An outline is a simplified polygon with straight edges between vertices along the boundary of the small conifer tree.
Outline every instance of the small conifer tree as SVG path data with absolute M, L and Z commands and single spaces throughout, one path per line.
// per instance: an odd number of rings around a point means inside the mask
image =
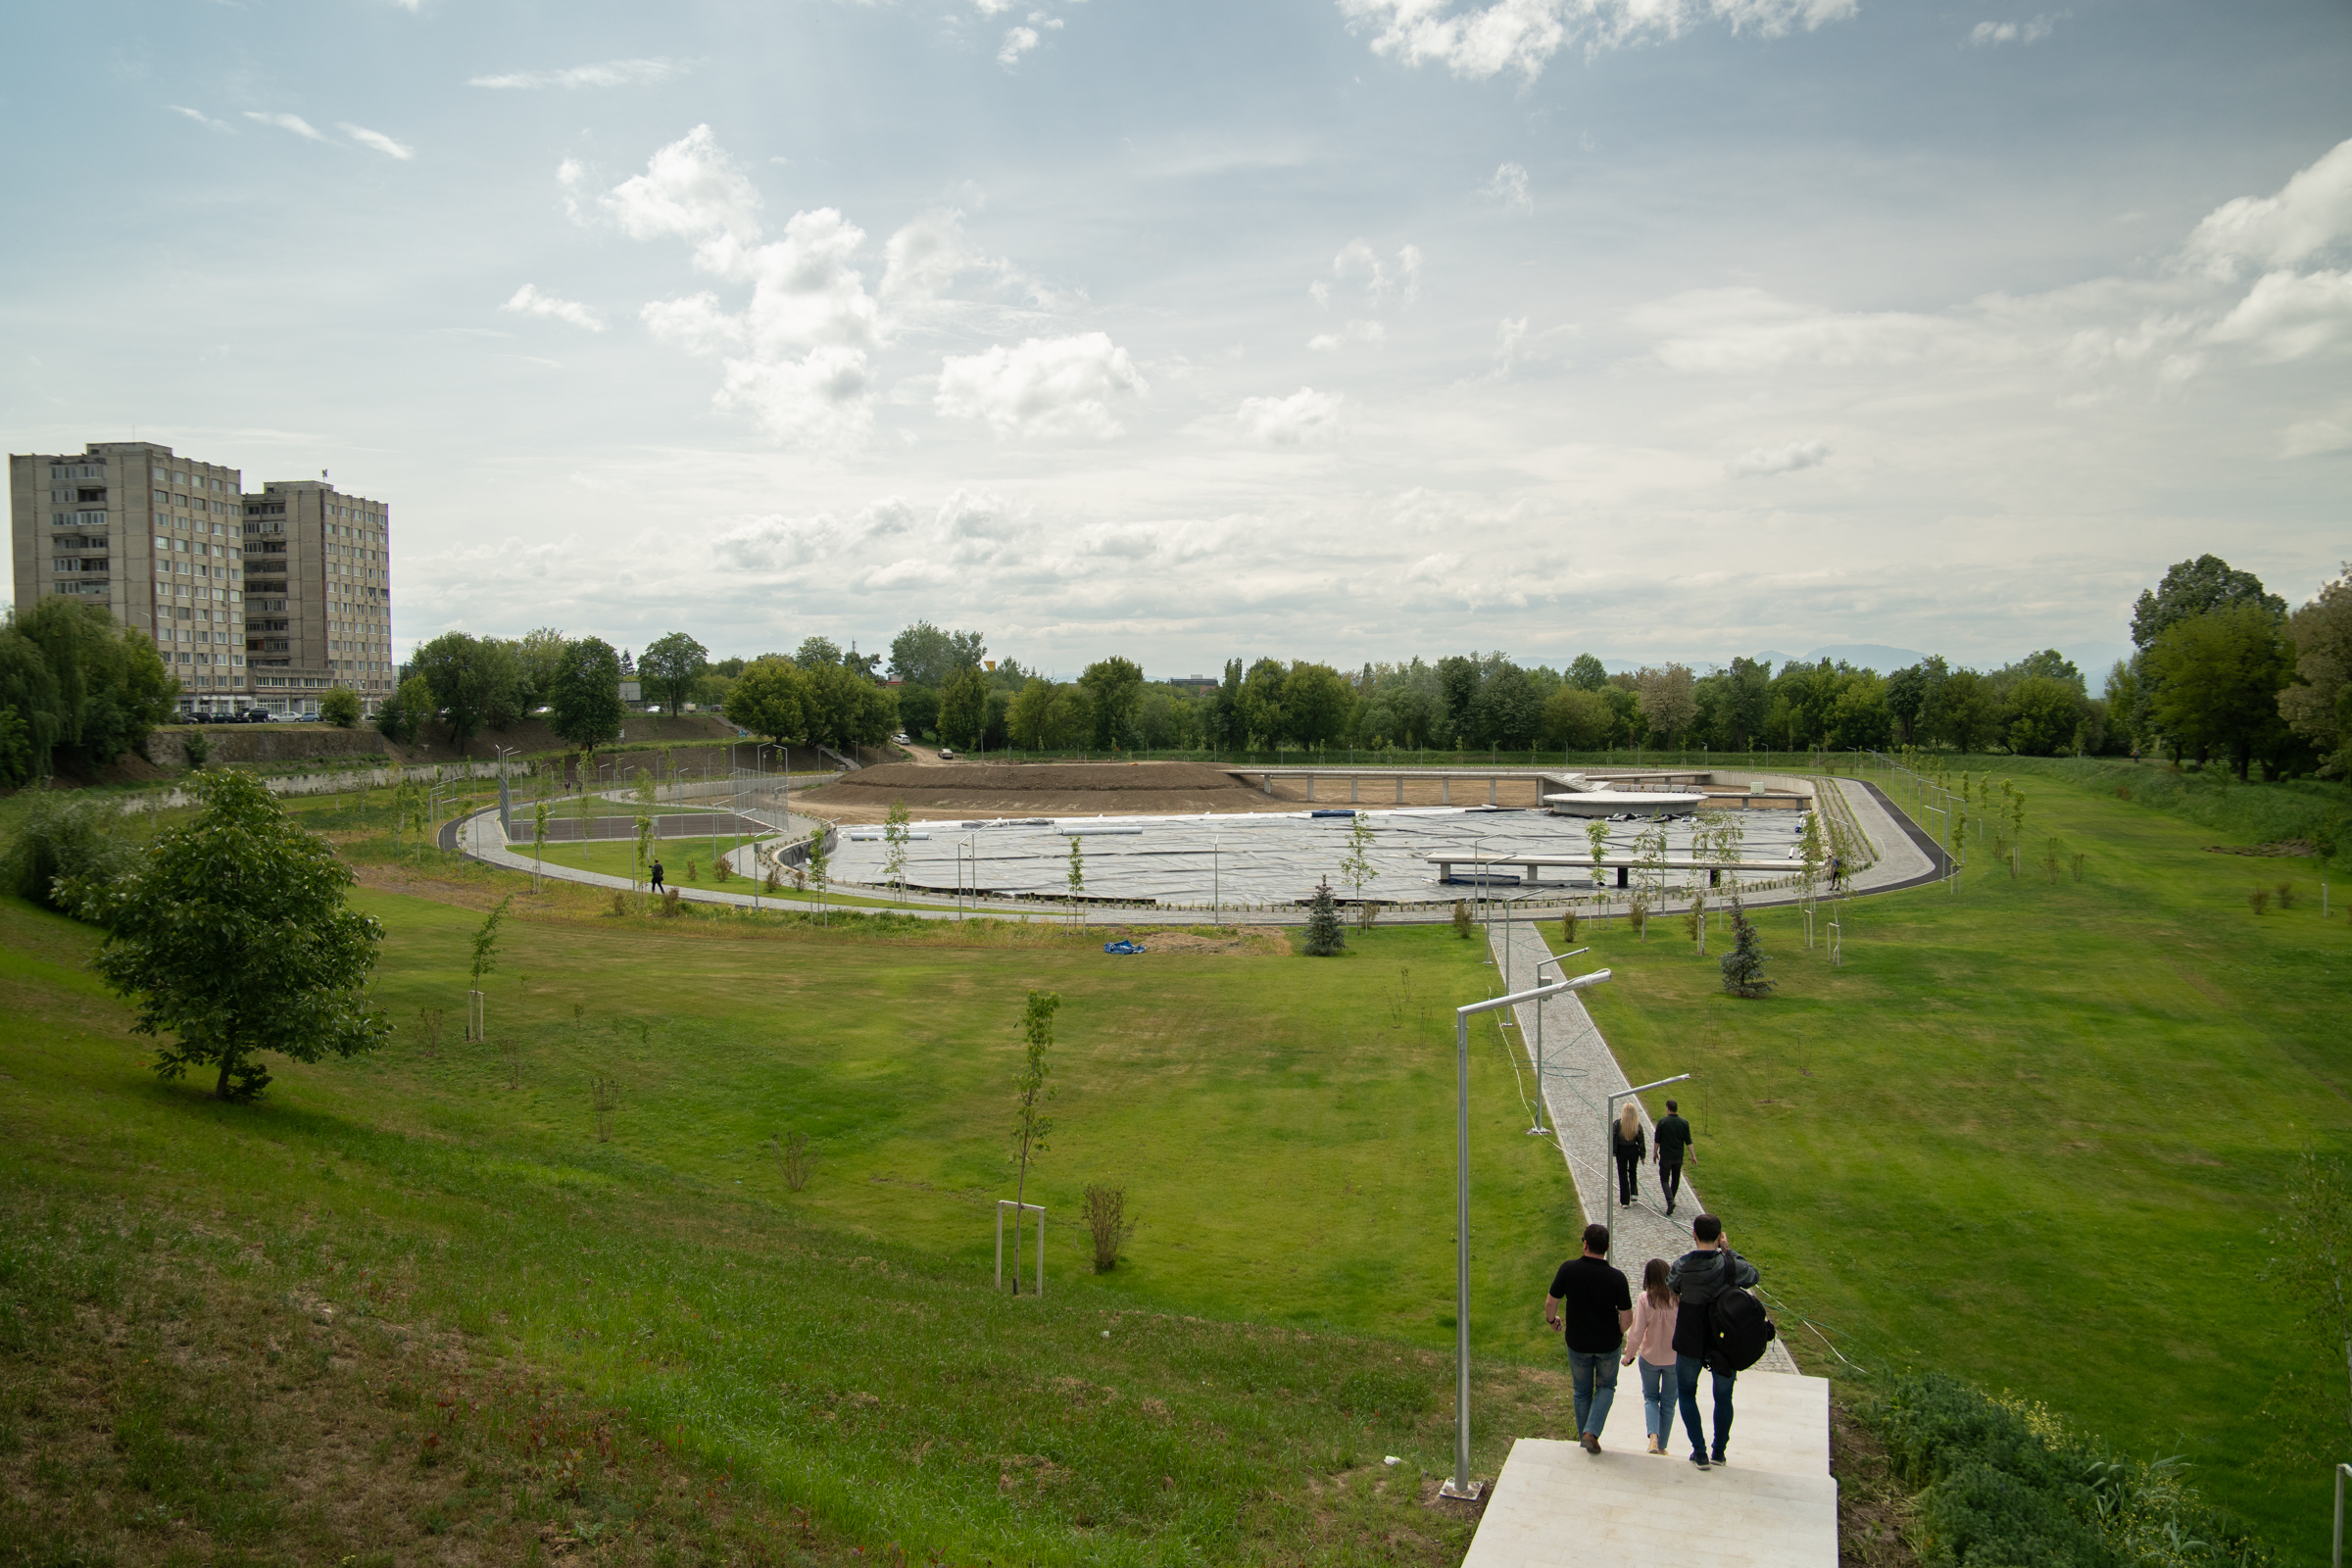
M 1740 905 L 1735 901 L 1731 912 L 1735 950 L 1720 960 L 1725 992 L 1734 996 L 1748 999 L 1762 999 L 1771 993 L 1774 983 L 1764 978 L 1762 971 L 1767 960 L 1760 949 L 1757 932 Z
M 1306 930 L 1305 951 L 1308 956 L 1340 956 L 1345 950 L 1344 928 L 1327 880 L 1319 883 L 1311 908 Z

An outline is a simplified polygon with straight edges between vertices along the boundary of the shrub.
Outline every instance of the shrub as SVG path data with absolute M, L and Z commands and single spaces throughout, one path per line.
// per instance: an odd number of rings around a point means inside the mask
M 1564 911 L 1561 917 L 1561 925 L 1564 947 L 1576 944 L 1579 922 L 1579 916 L 1573 907 Z
M 2117 799 L 2128 802 L 2132 799 L 2132 793 L 2129 784 L 2119 784 L 2114 792 Z
M 611 913 L 617 916 L 625 916 L 628 912 L 625 894 L 618 890 L 614 890 L 612 897 Z
M 770 1145 L 778 1153 L 787 1189 L 795 1193 L 805 1190 L 815 1168 L 816 1154 L 812 1141 L 807 1132 L 796 1132 L 779 1142 L 771 1138 Z
M 2260 915 L 2267 912 L 2271 897 L 2270 889 L 2265 888 L 2255 888 L 2249 892 L 2249 903 L 2254 913 Z
M 33 795 L 30 808 L 0 864 L 7 888 L 22 898 L 71 915 L 77 911 L 57 890 L 60 879 L 110 880 L 127 870 L 134 853 L 122 840 L 122 814 L 101 800 L 43 790 Z
M 1452 912 L 1452 924 L 1456 936 L 1463 940 L 1468 940 L 1472 937 L 1475 923 L 1472 917 L 1469 906 L 1466 901 L 1456 901 Z
M 661 903 L 657 912 L 663 917 L 677 917 L 681 912 L 681 896 L 678 888 L 665 886 L 662 891 Z
M 335 687 L 322 694 L 319 700 L 319 711 L 321 720 L 343 729 L 356 728 L 363 714 L 363 702 L 356 692 L 344 687 Z
M 1124 1189 L 1091 1184 L 1084 1189 L 1083 1200 L 1086 1218 L 1093 1240 L 1095 1273 L 1107 1273 L 1115 1267 L 1121 1246 L 1133 1234 L 1134 1224 L 1124 1216 Z
M 1867 1401 L 1856 1413 L 1884 1442 L 1896 1475 L 1917 1491 L 1913 1544 L 1924 1561 L 1936 1564 L 2044 1564 L 2059 1568 L 2107 1568 L 2119 1564 L 2267 1564 L 2275 1559 L 2236 1523 L 2203 1503 L 2181 1478 L 2178 1459 L 2128 1460 L 2072 1434 L 2043 1405 L 1994 1396 L 1944 1374 L 1899 1376 L 1884 1396 Z
M 726 883 L 732 875 L 727 858 L 722 855 L 713 861 L 712 878 L 715 883 Z
M 203 729 L 192 727 L 185 732 L 183 739 L 183 751 L 189 770 L 193 771 L 202 769 L 210 759 L 212 744 L 210 738 Z
M 2276 892 L 2278 906 L 2282 911 L 2293 907 L 2295 896 L 2294 886 L 2291 882 L 2283 881 L 2278 884 Z

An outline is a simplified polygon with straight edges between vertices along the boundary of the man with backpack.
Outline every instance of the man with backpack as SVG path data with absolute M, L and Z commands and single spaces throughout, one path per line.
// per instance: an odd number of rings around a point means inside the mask
M 1722 1222 L 1713 1214 L 1699 1213 L 1691 1224 L 1694 1248 L 1670 1265 L 1669 1288 L 1680 1298 L 1673 1345 L 1678 1359 L 1679 1400 L 1686 1431 L 1692 1444 L 1691 1462 L 1703 1470 L 1724 1463 L 1734 1413 L 1734 1387 L 1737 1373 L 1755 1364 L 1777 1330 L 1749 1290 L 1761 1280 L 1758 1269 L 1732 1250 L 1724 1238 Z M 1703 1366 L 1712 1374 L 1714 1437 L 1711 1452 L 1704 1438 L 1696 1395 L 1697 1376 Z

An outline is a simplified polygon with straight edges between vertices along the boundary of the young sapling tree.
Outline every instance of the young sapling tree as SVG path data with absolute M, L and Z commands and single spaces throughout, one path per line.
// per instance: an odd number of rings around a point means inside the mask
M 1054 1094 L 1048 1082 L 1050 1068 L 1047 1054 L 1053 1043 L 1053 1020 L 1061 1001 L 1057 993 L 1031 990 L 1027 995 L 1023 1022 L 1025 1045 L 1024 1064 L 1016 1087 L 1014 1136 L 1018 1157 L 1013 1243 L 1013 1294 L 1020 1294 L 1021 1224 L 1024 1217 L 1026 1172 L 1034 1156 L 1048 1152 L 1052 1121 L 1044 1109 Z

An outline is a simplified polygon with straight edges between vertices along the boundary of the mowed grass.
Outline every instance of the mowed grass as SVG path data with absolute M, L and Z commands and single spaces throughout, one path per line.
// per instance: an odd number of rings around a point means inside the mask
M 2026 874 L 2016 880 L 1982 846 L 1960 894 L 1926 889 L 1848 905 L 1844 966 L 1807 950 L 1795 911 L 1758 915 L 1776 996 L 1742 1003 L 1719 991 L 1720 934 L 1700 960 L 1676 923 L 1654 922 L 1645 945 L 1621 926 L 1589 935 L 1617 977 L 1589 1000 L 1634 1080 L 1693 1071 L 1681 1093 L 1700 1131 L 1694 1178 L 1762 1263 L 1769 1287 L 1865 1367 L 1940 1367 L 2049 1404 L 2075 1424 L 2143 1455 L 2184 1453 L 2211 1497 L 2247 1515 L 2275 1542 L 2316 1559 L 2326 1548 L 2330 1492 L 2326 1474 L 2274 1474 L 2257 1465 L 2276 1435 L 2259 1413 L 2275 1378 L 2327 1352 L 2292 1339 L 2286 1309 L 2264 1289 L 2265 1239 L 2289 1164 L 2306 1149 L 2343 1155 L 2352 1128 L 2352 926 L 2340 887 L 2326 921 L 2311 861 L 2207 854 L 2213 831 L 2044 773 L 2030 778 Z M 1847 1376 L 1812 1332 L 1784 1315 L 1792 1348 L 1814 1368 Z M 2081 882 L 2064 859 L 2055 884 L 2035 861 L 2051 837 L 2087 857 Z M 2298 888 L 2294 908 L 2277 908 L 2278 883 Z M 2270 913 L 2249 907 L 2254 887 L 2273 891 Z
M 359 1062 L 285 1066 L 264 1106 L 223 1108 L 148 1076 L 122 1011 L 82 969 L 92 934 L 16 904 L 0 906 L 0 1180 L 13 1212 L 44 1215 L 44 1253 L 108 1259 L 68 1300 L 32 1288 L 31 1246 L 0 1261 L 10 1312 L 88 1325 L 85 1348 L 130 1384 L 158 1351 L 210 1371 L 194 1302 L 144 1322 L 113 1280 L 193 1268 L 238 1289 L 237 1317 L 297 1309 L 270 1341 L 318 1338 L 317 1304 L 373 1301 L 400 1337 L 457 1334 L 503 1381 L 556 1379 L 667 1445 L 640 1472 L 688 1469 L 743 1490 L 731 1522 L 694 1548 L 713 1560 L 777 1509 L 809 1509 L 818 1538 L 973 1561 L 1148 1562 L 1458 1560 L 1468 1525 L 1426 1500 L 1450 1452 L 1451 1047 L 1443 1003 L 1487 990 L 1476 948 L 1438 931 L 1376 933 L 1337 964 L 1272 951 L 1120 960 L 1043 929 L 963 943 L 934 927 L 904 943 L 795 927 L 603 918 L 514 919 L 489 998 L 490 1045 L 458 1043 L 466 943 L 481 911 L 417 898 L 360 893 L 389 930 L 379 993 L 404 1025 L 394 1048 Z M 1532 1320 L 1574 1217 L 1555 1159 L 1529 1149 L 1498 1044 L 1479 1056 L 1481 1277 L 1478 1469 L 1491 1475 L 1515 1435 L 1559 1435 L 1572 1424 L 1555 1350 Z M 991 1291 L 993 1200 L 1012 1190 L 1005 1134 L 1021 995 L 1040 984 L 1061 992 L 1054 1134 L 1028 1192 L 1051 1209 L 1048 1296 L 1014 1301 Z M 535 1459 L 484 1469 L 429 1507 L 434 1526 L 519 1555 L 531 1533 L 641 1522 L 649 1476 L 610 1462 L 585 1479 Z M 142 1562 L 167 1553 L 136 1476 L 32 1465 L 39 1440 L 13 1457 L 55 1527 Z M 250 1510 L 197 1519 L 220 1546 L 352 1542 L 359 1527 L 272 1500 L 270 1474 L 306 1468 L 255 1439 L 281 1418 L 229 1411 L 244 1439 Z M 394 1350 L 325 1344 L 305 1351 L 305 1380 L 336 1374 L 382 1459 L 425 1463 L 368 1372 Z M 1122 1182 L 1142 1227 L 1117 1272 L 1091 1275 L 1075 1197 L 1087 1180 Z M 761 1140 L 797 1129 L 818 1136 L 822 1162 L 807 1193 L 791 1195 Z M 620 1086 L 612 1143 L 595 1141 L 590 1078 Z M 662 1537 L 692 1561 L 696 1532 L 670 1518 Z M 71 1415 L 51 1388 L 30 1436 Z M 451 1014 L 436 1052 L 419 1009 Z

